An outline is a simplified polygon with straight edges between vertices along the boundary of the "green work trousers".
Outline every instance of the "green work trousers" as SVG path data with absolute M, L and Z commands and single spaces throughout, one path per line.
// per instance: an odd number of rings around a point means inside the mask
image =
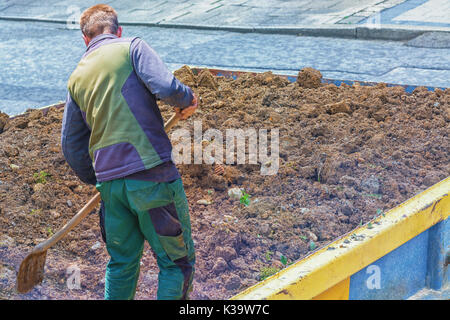
M 140 269 L 140 265 L 145 239 L 148 241 L 156 257 L 159 269 L 157 299 L 187 299 L 191 290 L 195 259 L 194 246 L 192 239 L 188 204 L 181 179 L 162 183 L 146 181 L 125 179 L 118 179 L 110 181 L 98 183 L 97 188 L 105 205 L 104 227 L 106 236 L 106 247 L 110 257 L 105 276 L 105 299 L 134 299 Z

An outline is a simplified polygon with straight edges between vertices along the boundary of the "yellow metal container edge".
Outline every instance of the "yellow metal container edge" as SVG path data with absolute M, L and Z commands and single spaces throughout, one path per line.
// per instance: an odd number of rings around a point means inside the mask
M 413 238 L 437 223 L 446 219 L 450 212 L 450 176 L 442 181 L 387 212 L 384 217 L 378 217 L 370 223 L 356 229 L 351 232 L 265 280 L 247 289 L 230 299 L 235 300 L 243 299 L 247 300 L 276 299 L 311 299 L 319 296 L 330 288 L 340 283 L 346 284 L 350 276 Z

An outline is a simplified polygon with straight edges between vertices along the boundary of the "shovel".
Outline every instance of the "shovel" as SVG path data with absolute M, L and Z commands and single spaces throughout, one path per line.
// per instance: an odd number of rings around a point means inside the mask
M 100 193 L 97 193 L 78 213 L 57 232 L 50 238 L 34 247 L 34 249 L 25 257 L 20 266 L 16 281 L 17 286 L 17 291 L 20 293 L 25 293 L 31 290 L 36 285 L 42 282 L 44 274 L 44 266 L 45 266 L 47 250 L 62 238 L 75 227 L 97 206 L 101 199 Z M 164 127 L 165 131 L 168 132 L 178 122 L 180 118 L 179 114 L 174 114 L 167 122 Z

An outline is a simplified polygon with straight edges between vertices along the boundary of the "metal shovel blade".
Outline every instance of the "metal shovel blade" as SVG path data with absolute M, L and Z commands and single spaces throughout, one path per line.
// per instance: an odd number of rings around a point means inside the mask
M 20 293 L 25 293 L 31 290 L 34 286 L 39 284 L 42 282 L 44 275 L 44 268 L 47 254 L 47 250 L 40 252 L 31 252 L 21 263 L 17 277 L 17 291 Z

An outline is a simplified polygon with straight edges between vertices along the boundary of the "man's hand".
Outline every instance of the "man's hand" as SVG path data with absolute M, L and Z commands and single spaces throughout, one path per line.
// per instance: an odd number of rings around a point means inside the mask
M 177 108 L 175 108 L 175 110 L 176 114 L 180 116 L 181 119 L 185 120 L 191 116 L 195 111 L 198 105 L 198 103 L 197 98 L 195 94 L 193 94 L 193 98 L 190 106 L 187 107 L 183 109 Z

